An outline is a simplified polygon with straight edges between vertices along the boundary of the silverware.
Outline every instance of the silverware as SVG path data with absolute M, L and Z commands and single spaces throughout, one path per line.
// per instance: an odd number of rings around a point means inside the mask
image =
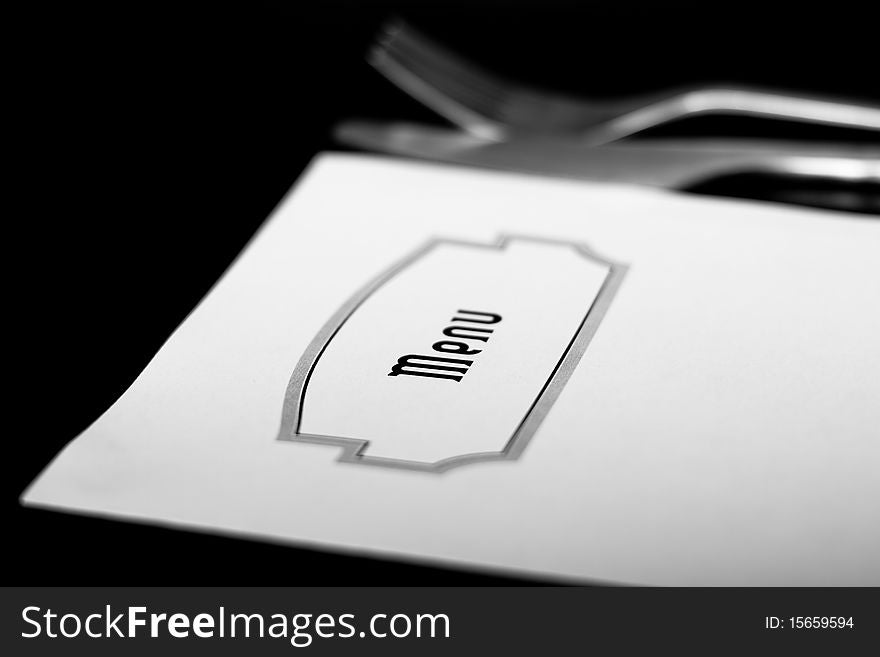
M 376 69 L 407 93 L 468 132 L 486 139 L 500 140 L 531 133 L 553 133 L 576 135 L 584 144 L 595 145 L 608 143 L 683 117 L 704 114 L 745 115 L 880 131 L 880 108 L 823 98 L 789 95 L 773 91 L 731 86 L 695 87 L 667 91 L 656 95 L 635 96 L 613 101 L 577 99 L 534 90 L 496 76 L 432 41 L 405 23 L 395 22 L 388 27 L 369 55 L 369 61 Z
M 768 141 L 716 140 L 708 142 L 695 142 L 691 140 L 648 140 L 590 147 L 563 137 L 525 137 L 502 142 L 491 141 L 452 129 L 397 123 L 385 124 L 368 122 L 348 121 L 336 127 L 335 136 L 340 143 L 359 148 L 428 160 L 510 171 L 517 171 L 593 181 L 630 183 L 666 188 L 683 189 L 723 175 L 742 173 L 765 173 L 826 179 L 835 181 L 880 183 L 880 147 L 811 146 Z

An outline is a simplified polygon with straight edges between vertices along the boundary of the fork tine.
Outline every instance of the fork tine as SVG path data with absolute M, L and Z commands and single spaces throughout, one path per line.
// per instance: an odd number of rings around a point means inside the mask
M 384 50 L 376 49 L 370 55 L 370 63 L 386 77 L 399 87 L 428 107 L 455 124 L 464 127 L 467 131 L 491 140 L 499 140 L 504 138 L 506 132 L 504 127 L 490 120 L 470 107 L 469 103 L 459 101 L 457 96 L 450 95 L 425 80 L 423 75 L 396 59 Z
M 404 56 L 412 56 L 427 65 L 443 71 L 474 88 L 491 96 L 505 93 L 515 85 L 512 81 L 504 80 L 471 61 L 466 59 L 404 24 L 395 29 L 394 37 L 387 42 L 387 47 L 400 52 Z
M 552 116 L 556 124 L 568 126 L 578 124 L 584 115 L 591 112 L 580 102 L 560 95 L 529 89 L 486 70 L 444 47 L 402 21 L 388 25 L 371 54 L 370 61 L 377 69 L 410 94 L 454 123 L 475 134 L 496 139 L 504 138 L 524 123 L 530 130 L 534 116 Z
M 392 48 L 386 51 L 400 66 L 405 67 L 439 90 L 456 99 L 465 102 L 474 109 L 491 118 L 495 118 L 497 105 L 505 100 L 508 94 L 502 89 L 497 89 L 493 87 L 484 88 L 466 76 L 460 75 L 455 68 L 447 68 L 432 61 L 426 61 L 418 54 L 411 54 Z
M 450 120 L 483 137 L 503 138 L 505 130 L 496 119 L 496 110 L 508 93 L 502 84 L 485 80 L 468 70 L 468 64 L 454 55 L 447 56 L 441 47 L 423 47 L 417 35 L 409 34 L 413 31 L 400 22 L 386 28 L 385 33 L 369 54 L 369 62 L 383 74 L 419 100 Z

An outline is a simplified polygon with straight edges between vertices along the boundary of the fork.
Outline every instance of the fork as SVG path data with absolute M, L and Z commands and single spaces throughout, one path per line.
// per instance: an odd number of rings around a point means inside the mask
M 729 86 L 680 88 L 650 95 L 633 96 L 613 101 L 578 99 L 533 89 L 494 75 L 433 41 L 402 21 L 395 21 L 387 26 L 368 56 L 369 62 L 382 74 L 404 91 L 467 132 L 485 139 L 499 141 L 522 134 L 547 133 L 577 135 L 585 145 L 600 145 L 630 136 L 643 130 L 689 116 L 711 114 L 743 115 L 880 131 L 880 108 L 815 97 L 788 95 L 769 90 Z

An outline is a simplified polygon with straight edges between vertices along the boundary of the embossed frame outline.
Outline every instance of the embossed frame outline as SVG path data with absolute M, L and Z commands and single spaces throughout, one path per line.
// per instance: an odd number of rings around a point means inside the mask
M 314 443 L 335 446 L 343 449 L 336 461 L 427 472 L 440 473 L 462 465 L 482 462 L 518 459 L 552 407 L 586 350 L 622 282 L 629 267 L 605 258 L 583 244 L 565 240 L 504 233 L 493 243 L 483 243 L 451 238 L 434 237 L 378 275 L 349 298 L 323 326 L 307 347 L 294 369 L 285 392 L 280 429 L 277 438 L 282 441 Z M 371 295 L 399 273 L 441 244 L 448 244 L 487 249 L 504 249 L 513 241 L 529 241 L 571 247 L 582 256 L 610 268 L 598 292 L 550 375 L 526 413 L 501 451 L 471 453 L 450 457 L 431 463 L 366 455 L 364 451 L 369 444 L 368 440 L 316 434 L 306 434 L 299 431 L 309 379 L 323 353 L 344 324 Z

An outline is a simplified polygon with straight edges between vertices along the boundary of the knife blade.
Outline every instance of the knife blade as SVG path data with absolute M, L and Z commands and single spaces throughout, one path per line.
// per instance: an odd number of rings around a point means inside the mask
M 725 175 L 741 173 L 762 173 L 819 178 L 859 183 L 880 183 L 880 147 L 858 145 L 812 145 L 790 142 L 727 140 L 641 140 L 594 147 L 583 146 L 572 140 L 554 137 L 519 138 L 507 141 L 491 141 L 452 129 L 417 124 L 346 121 L 335 127 L 334 136 L 342 144 L 363 149 L 434 161 L 509 171 L 532 173 L 591 181 L 635 184 L 674 189 L 682 189 Z

